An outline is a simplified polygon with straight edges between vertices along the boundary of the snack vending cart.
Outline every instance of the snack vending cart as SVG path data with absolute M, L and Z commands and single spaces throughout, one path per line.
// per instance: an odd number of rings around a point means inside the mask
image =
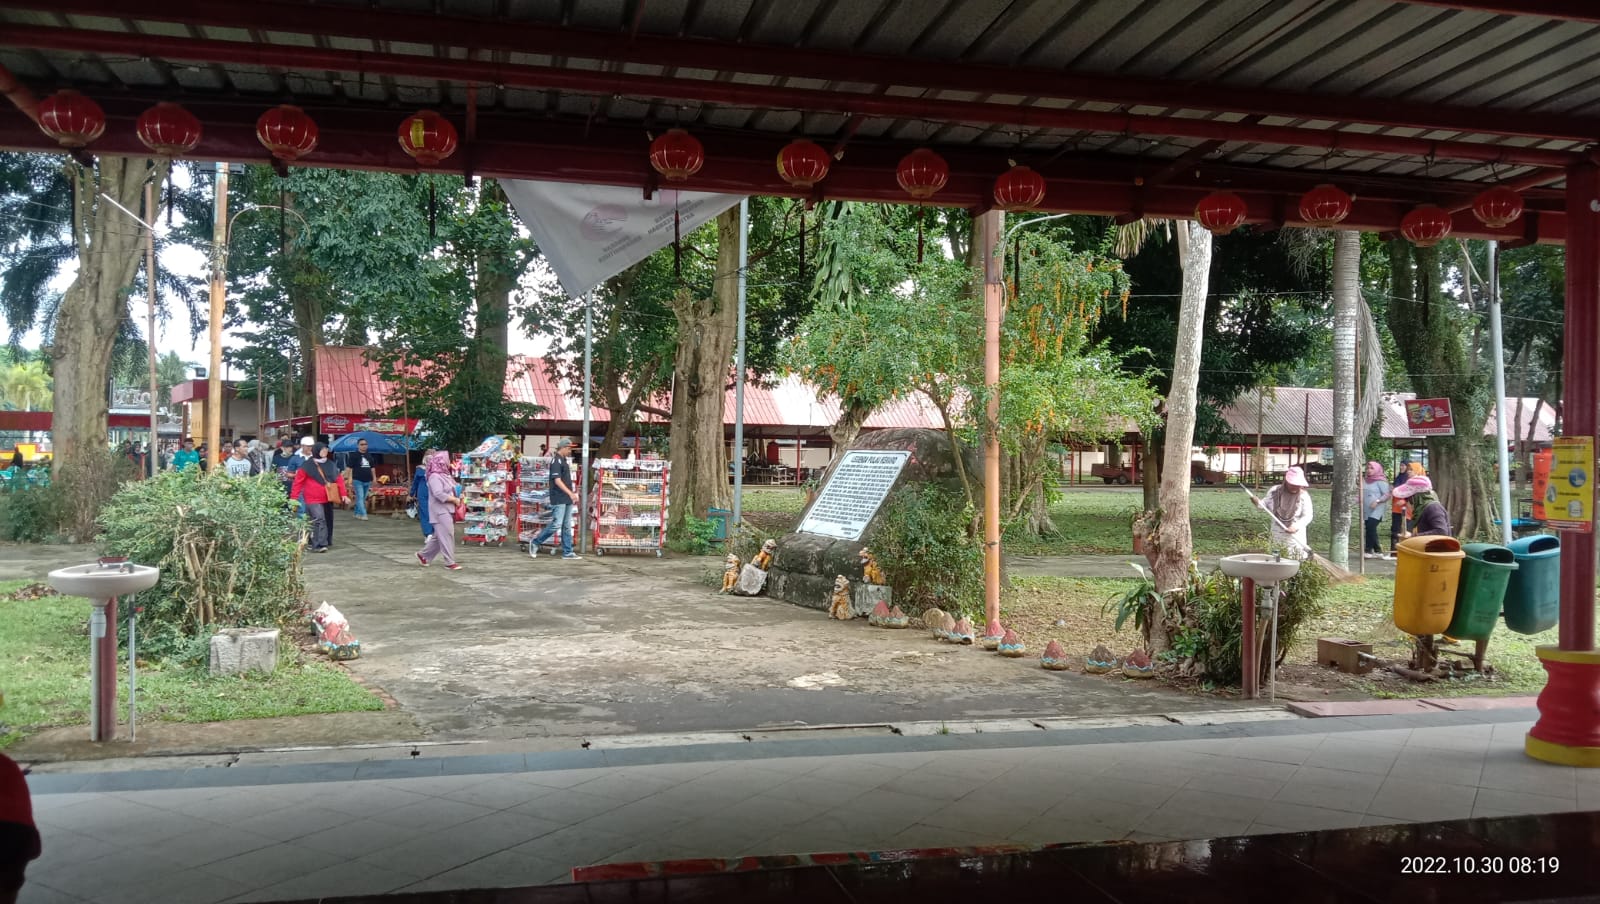
M 458 474 L 458 481 L 462 487 L 466 513 L 463 542 L 502 545 L 509 531 L 511 508 L 512 453 L 510 444 L 501 437 L 489 437 L 475 449 L 464 456 Z
M 613 550 L 652 551 L 659 557 L 663 555 L 666 517 L 669 500 L 670 461 L 658 459 L 603 459 L 592 462 L 594 473 L 593 541 L 597 556 Z

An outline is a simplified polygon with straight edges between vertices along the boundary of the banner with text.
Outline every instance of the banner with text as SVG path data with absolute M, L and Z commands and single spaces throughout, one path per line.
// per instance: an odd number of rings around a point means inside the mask
M 674 242 L 674 213 L 678 217 L 677 234 L 683 237 L 739 202 L 741 196 L 659 189 L 647 200 L 639 188 L 504 179 L 500 184 L 567 292 L 574 297 L 581 296 L 605 280 Z
M 1450 436 L 1455 435 L 1451 402 L 1447 397 L 1438 399 L 1421 399 L 1405 400 L 1404 407 L 1411 436 Z
M 1593 530 L 1595 489 L 1593 483 L 1595 464 L 1595 440 L 1591 436 L 1554 437 L 1552 469 L 1545 496 L 1545 508 L 1548 525 L 1559 530 L 1588 533 Z

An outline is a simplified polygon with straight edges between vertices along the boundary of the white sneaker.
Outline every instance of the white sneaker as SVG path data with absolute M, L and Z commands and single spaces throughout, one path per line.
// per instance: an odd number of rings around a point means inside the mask
M 563 554 L 562 557 L 565 560 L 576 560 L 582 557 L 574 553 Z
M 538 550 L 537 545 L 530 543 L 528 546 L 528 550 L 530 558 L 537 558 Z

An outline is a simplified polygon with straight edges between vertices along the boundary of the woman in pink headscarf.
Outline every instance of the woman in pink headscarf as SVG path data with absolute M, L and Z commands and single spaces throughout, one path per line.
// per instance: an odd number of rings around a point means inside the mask
M 1366 466 L 1362 495 L 1364 522 L 1364 557 L 1370 559 L 1385 559 L 1378 532 L 1391 492 L 1382 464 L 1370 460 Z
M 1307 480 L 1301 467 L 1293 466 L 1286 471 L 1283 482 L 1271 488 L 1258 505 L 1275 516 L 1276 520 L 1271 529 L 1272 547 L 1286 549 L 1289 556 L 1299 559 L 1309 557 L 1310 550 L 1306 529 L 1313 519 L 1313 510 Z
M 426 511 L 434 529 L 417 557 L 422 566 L 426 567 L 436 558 L 441 558 L 448 570 L 459 570 L 463 567 L 454 558 L 455 523 L 454 512 L 461 500 L 457 493 L 448 451 L 436 451 L 424 461 L 428 499 Z

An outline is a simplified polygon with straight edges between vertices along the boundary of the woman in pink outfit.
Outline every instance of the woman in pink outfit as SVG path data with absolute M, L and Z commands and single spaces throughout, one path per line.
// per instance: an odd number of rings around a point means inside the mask
M 428 499 L 427 513 L 434 529 L 417 557 L 422 566 L 426 567 L 436 558 L 441 558 L 448 570 L 459 570 L 463 567 L 454 558 L 455 523 L 454 512 L 461 499 L 457 494 L 448 451 L 436 451 L 424 461 Z

